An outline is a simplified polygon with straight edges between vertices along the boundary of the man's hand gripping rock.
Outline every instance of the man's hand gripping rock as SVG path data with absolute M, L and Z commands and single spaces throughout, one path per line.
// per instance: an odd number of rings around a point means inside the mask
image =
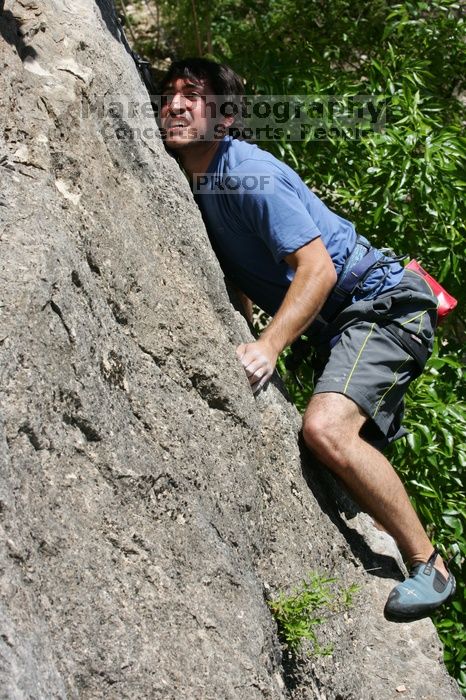
M 254 394 L 261 389 L 272 376 L 278 359 L 278 353 L 264 340 L 260 339 L 251 343 L 239 345 L 236 351 L 238 357 L 244 368 L 252 390 Z

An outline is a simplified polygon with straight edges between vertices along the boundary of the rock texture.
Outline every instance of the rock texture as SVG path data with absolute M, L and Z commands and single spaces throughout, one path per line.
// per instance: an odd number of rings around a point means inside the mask
M 441 664 L 441 648 L 430 620 L 408 625 L 391 625 L 382 618 L 383 603 L 397 573 L 391 556 L 375 554 L 381 540 L 363 515 L 340 516 L 328 479 L 310 464 L 298 441 L 299 416 L 275 385 L 255 400 L 235 357 L 235 346 L 250 335 L 245 322 L 233 308 L 184 177 L 164 151 L 147 108 L 147 96 L 131 59 L 119 40 L 110 0 L 8 0 L 0 3 L 0 105 L 3 127 L 0 139 L 0 522 L 2 530 L 0 562 L 0 698 L 83 698 L 191 700 L 327 699 L 361 700 L 458 698 L 459 694 Z M 335 645 L 332 657 L 302 657 L 292 669 L 285 662 L 266 599 L 299 582 L 312 569 L 362 587 L 350 614 L 336 614 L 322 629 L 323 641 Z

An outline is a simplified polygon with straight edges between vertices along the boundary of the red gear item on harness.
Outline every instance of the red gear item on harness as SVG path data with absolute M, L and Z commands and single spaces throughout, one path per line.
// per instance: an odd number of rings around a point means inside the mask
M 457 300 L 452 296 L 428 273 L 422 268 L 416 260 L 411 260 L 405 267 L 405 269 L 409 269 L 423 277 L 434 293 L 438 300 L 437 314 L 438 316 L 438 322 L 441 323 L 446 317 L 457 305 Z

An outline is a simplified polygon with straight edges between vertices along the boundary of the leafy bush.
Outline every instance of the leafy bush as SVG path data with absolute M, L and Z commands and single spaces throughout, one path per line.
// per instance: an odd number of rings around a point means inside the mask
M 246 91 L 268 94 L 327 95 L 340 96 L 371 95 L 387 101 L 388 115 L 386 130 L 356 140 L 333 136 L 322 142 L 267 142 L 266 147 L 288 161 L 328 204 L 356 223 L 359 231 L 379 243 L 424 259 L 425 265 L 463 301 L 466 297 L 462 283 L 466 270 L 465 236 L 466 202 L 463 194 L 466 141 L 462 135 L 462 106 L 457 97 L 466 73 L 465 27 L 459 4 L 451 0 L 394 4 L 385 0 L 337 0 L 331 4 L 313 0 L 230 0 L 213 6 L 205 0 L 183 0 L 175 5 L 167 1 L 165 11 L 169 41 L 179 55 L 211 52 L 214 58 L 227 61 L 247 79 Z
M 425 372 L 417 381 L 414 390 L 408 395 L 406 425 L 410 431 L 406 444 L 396 442 L 392 449 L 392 459 L 401 473 L 418 512 L 425 523 L 432 541 L 445 544 L 442 554 L 457 557 L 454 572 L 458 587 L 456 599 L 452 602 L 448 615 L 442 617 L 440 613 L 435 620 L 440 636 L 445 645 L 445 660 L 448 667 L 454 671 L 462 690 L 466 691 L 466 630 L 465 626 L 466 608 L 466 487 L 464 479 L 464 470 L 466 466 L 466 409 L 464 397 L 463 367 L 456 357 L 438 354 L 438 346 Z

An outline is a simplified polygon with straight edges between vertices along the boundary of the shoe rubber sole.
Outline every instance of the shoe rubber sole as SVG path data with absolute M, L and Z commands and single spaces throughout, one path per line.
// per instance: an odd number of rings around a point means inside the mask
M 449 596 L 439 604 L 429 608 L 426 606 L 422 611 L 420 610 L 416 613 L 408 613 L 404 615 L 403 613 L 388 613 L 384 611 L 384 616 L 387 621 L 394 622 L 411 622 L 420 620 L 430 616 L 433 613 L 441 607 L 449 603 L 454 597 L 456 590 L 456 581 L 453 581 L 453 585 L 452 590 Z

